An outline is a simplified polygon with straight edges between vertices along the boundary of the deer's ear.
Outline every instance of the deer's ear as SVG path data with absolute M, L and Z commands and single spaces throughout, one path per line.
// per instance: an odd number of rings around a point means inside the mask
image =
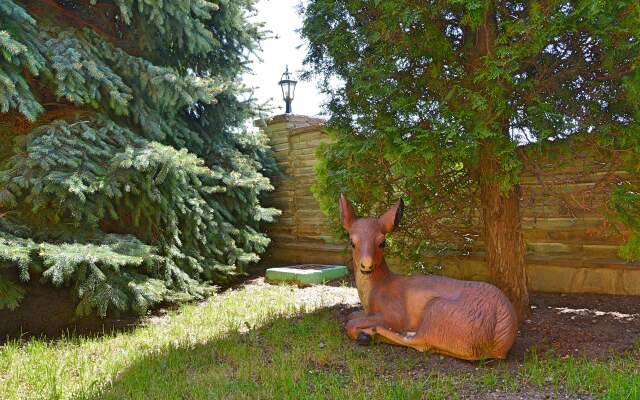
M 344 194 L 341 194 L 339 200 L 340 217 L 340 221 L 345 230 L 349 231 L 352 225 L 356 218 L 353 208 L 351 204 Z
M 382 225 L 382 229 L 383 233 L 388 233 L 394 230 L 399 224 L 403 215 L 404 203 L 401 198 L 399 201 L 380 217 L 379 220 Z

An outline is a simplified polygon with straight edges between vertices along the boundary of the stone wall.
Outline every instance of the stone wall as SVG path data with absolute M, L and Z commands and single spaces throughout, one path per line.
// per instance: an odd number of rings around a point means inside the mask
M 545 165 L 546 173 L 553 172 L 543 181 L 532 174 L 525 174 L 521 177 L 523 229 L 527 247 L 527 264 L 530 289 L 538 291 L 576 293 L 600 293 L 640 295 L 640 263 L 621 260 L 616 253 L 624 238 L 603 228 L 604 220 L 600 209 L 608 197 L 608 191 L 602 184 L 602 174 L 614 177 L 622 172 L 612 174 L 599 169 L 598 160 L 586 149 L 573 149 L 569 165 L 559 166 L 552 161 Z M 315 150 L 318 145 L 330 140 L 323 130 L 323 120 L 298 115 L 281 115 L 257 124 L 266 132 L 283 175 L 274 181 L 276 189 L 267 199 L 267 203 L 282 210 L 283 214 L 278 221 L 267 228 L 273 242 L 265 256 L 265 262 L 291 264 L 300 263 L 347 264 L 351 257 L 344 243 L 336 243 L 325 227 L 326 220 L 310 190 L 314 180 Z M 488 270 L 484 259 L 483 244 L 481 236 L 465 255 L 453 253 L 437 257 L 425 257 L 425 264 L 440 266 L 443 274 L 461 279 L 488 280 Z M 390 260 L 391 267 L 402 272 L 408 267 L 399 260 Z M 568 207 L 567 197 L 572 202 L 582 204 L 582 208 Z

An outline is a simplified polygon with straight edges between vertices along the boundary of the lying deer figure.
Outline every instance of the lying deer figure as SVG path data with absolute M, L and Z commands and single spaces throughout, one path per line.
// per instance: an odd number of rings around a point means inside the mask
M 346 325 L 347 335 L 365 345 L 374 334 L 380 336 L 385 342 L 413 348 L 419 351 L 430 351 L 466 360 L 476 360 L 486 358 L 505 358 L 516 338 L 517 318 L 513 306 L 505 295 L 495 286 L 483 282 L 462 281 L 434 275 L 405 276 L 391 273 L 384 259 L 385 235 L 399 225 L 404 206 L 401 200 L 379 218 L 357 218 L 349 201 L 341 194 L 340 201 L 341 223 L 348 232 L 353 250 L 353 263 L 357 289 L 364 311 L 352 313 Z

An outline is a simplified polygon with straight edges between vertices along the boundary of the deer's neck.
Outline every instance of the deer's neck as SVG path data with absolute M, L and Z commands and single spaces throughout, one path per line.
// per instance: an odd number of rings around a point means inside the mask
M 370 274 L 364 274 L 356 268 L 355 277 L 359 297 L 365 311 L 366 312 L 370 312 L 370 302 L 371 292 L 376 290 L 379 287 L 387 282 L 392 274 L 387 265 L 384 258 L 380 265 L 375 268 Z

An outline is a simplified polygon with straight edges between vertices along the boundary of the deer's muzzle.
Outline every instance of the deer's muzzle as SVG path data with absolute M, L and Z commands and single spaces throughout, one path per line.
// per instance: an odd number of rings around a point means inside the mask
M 369 257 L 366 257 L 361 260 L 360 271 L 365 274 L 369 274 L 373 271 L 374 267 L 373 259 Z

